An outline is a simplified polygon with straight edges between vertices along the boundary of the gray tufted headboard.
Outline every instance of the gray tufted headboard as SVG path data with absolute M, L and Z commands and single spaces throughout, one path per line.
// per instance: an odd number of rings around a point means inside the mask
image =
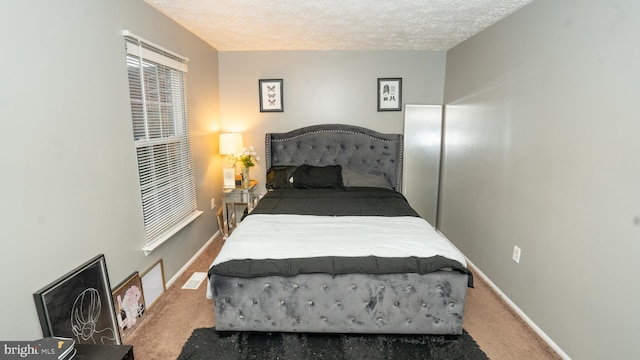
M 368 129 L 356 126 L 336 124 L 325 124 L 300 128 L 286 133 L 266 133 L 266 169 L 277 166 L 296 166 L 307 164 L 316 166 L 339 165 L 346 169 L 367 174 L 379 174 L 384 176 L 396 191 L 401 192 L 402 182 L 403 134 L 384 134 Z

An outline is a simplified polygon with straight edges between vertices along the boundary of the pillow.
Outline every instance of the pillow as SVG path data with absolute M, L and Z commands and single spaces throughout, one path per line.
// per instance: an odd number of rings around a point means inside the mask
M 322 167 L 318 167 L 310 165 L 302 165 L 297 168 L 293 174 L 293 187 L 301 189 L 324 188 L 343 188 L 342 169 L 341 165 L 330 165 Z
M 293 188 L 292 179 L 291 179 L 293 174 L 297 168 L 297 166 L 281 166 L 279 167 L 274 167 L 270 168 L 267 172 L 266 179 L 266 183 L 265 187 L 268 189 L 289 189 Z
M 372 187 L 392 189 L 391 185 L 387 178 L 382 174 L 368 173 L 364 173 L 356 171 L 352 169 L 344 169 L 342 173 L 343 176 L 344 186 L 349 187 Z

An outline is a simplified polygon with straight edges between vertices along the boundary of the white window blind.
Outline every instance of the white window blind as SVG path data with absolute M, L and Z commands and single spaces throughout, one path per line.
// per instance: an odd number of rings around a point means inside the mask
M 200 214 L 196 207 L 195 184 L 188 133 L 188 122 L 186 106 L 186 85 L 187 59 L 155 45 L 125 31 L 126 54 L 133 126 L 133 136 L 137 157 L 146 241 L 145 251 L 150 251 L 170 237 Z

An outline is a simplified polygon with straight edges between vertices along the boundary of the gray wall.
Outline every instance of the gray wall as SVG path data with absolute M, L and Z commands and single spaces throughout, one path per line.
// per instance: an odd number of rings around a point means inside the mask
M 640 320 L 640 283 L 637 263 L 640 252 L 640 86 L 640 41 L 640 4 L 635 1 L 538 0 L 447 53 L 445 93 L 445 154 L 440 228 L 498 287 L 573 359 L 640 359 L 637 324 Z M 514 244 L 522 248 L 520 265 L 510 260 Z
M 403 111 L 391 112 L 377 112 L 376 91 L 378 77 L 403 77 L 403 103 L 442 104 L 446 55 L 442 52 L 412 51 L 387 51 L 383 52 L 363 51 L 272 51 L 266 52 L 221 52 L 219 56 L 221 105 L 221 130 L 242 132 L 245 145 L 253 145 L 264 156 L 264 133 L 287 131 L 300 127 L 324 123 L 341 123 L 367 127 L 381 132 L 401 133 L 403 129 Z M 259 113 L 258 79 L 282 78 L 284 82 L 284 113 Z M 250 174 L 264 184 L 265 170 L 263 160 Z
M 0 59 L 0 117 L 3 130 L 0 136 L 0 147 L 2 155 L 0 243 L 0 340 L 33 340 L 42 336 L 32 296 L 34 292 L 97 254 L 105 253 L 111 282 L 114 286 L 134 271 L 142 271 L 159 258 L 163 258 L 166 278 L 170 279 L 218 229 L 209 203 L 214 194 L 220 202 L 221 173 L 219 161 L 212 155 L 217 145 L 219 110 L 217 51 L 141 1 L 42 0 L 38 1 L 0 1 L 0 35 L 4 54 Z M 189 107 L 191 143 L 194 157 L 199 209 L 205 213 L 149 256 L 143 254 L 144 235 L 132 133 L 123 37 L 120 32 L 126 29 L 189 58 Z
M 264 133 L 329 122 L 360 125 L 384 132 L 402 132 L 403 112 L 376 112 L 376 78 L 403 77 L 403 103 L 446 104 L 444 179 L 440 228 L 465 254 L 568 354 L 576 359 L 635 358 L 633 326 L 640 318 L 635 302 L 639 294 L 634 261 L 640 252 L 640 200 L 637 135 L 640 131 L 638 46 L 640 12 L 635 1 L 597 2 L 539 0 L 448 52 L 217 52 L 140 0 L 0 2 L 0 34 L 6 53 L 1 59 L 0 117 L 3 127 L 0 144 L 4 154 L 0 184 L 2 195 L 0 228 L 1 340 L 29 340 L 41 336 L 31 293 L 95 255 L 105 253 L 112 284 L 163 257 L 168 279 L 217 231 L 209 202 L 213 196 L 220 203 L 221 157 L 217 155 L 217 131 L 243 131 L 246 145 L 254 145 L 263 154 Z M 140 249 L 144 242 L 131 129 L 122 35 L 124 28 L 190 58 L 189 109 L 199 208 L 206 213 L 146 258 Z M 284 78 L 284 113 L 259 113 L 257 81 L 262 78 Z M 520 265 L 510 261 L 513 244 L 523 249 Z M 264 184 L 264 161 L 252 173 Z

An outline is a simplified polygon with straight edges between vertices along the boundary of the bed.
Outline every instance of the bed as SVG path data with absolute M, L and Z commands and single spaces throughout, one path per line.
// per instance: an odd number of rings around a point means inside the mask
M 207 296 L 214 299 L 215 325 L 217 331 L 437 334 L 456 335 L 462 334 L 462 324 L 467 287 L 473 287 L 473 279 L 463 255 L 445 238 L 415 212 L 401 194 L 403 139 L 402 134 L 382 134 L 369 129 L 348 125 L 331 124 L 305 127 L 285 133 L 266 133 L 267 193 L 228 238 L 210 268 Z

